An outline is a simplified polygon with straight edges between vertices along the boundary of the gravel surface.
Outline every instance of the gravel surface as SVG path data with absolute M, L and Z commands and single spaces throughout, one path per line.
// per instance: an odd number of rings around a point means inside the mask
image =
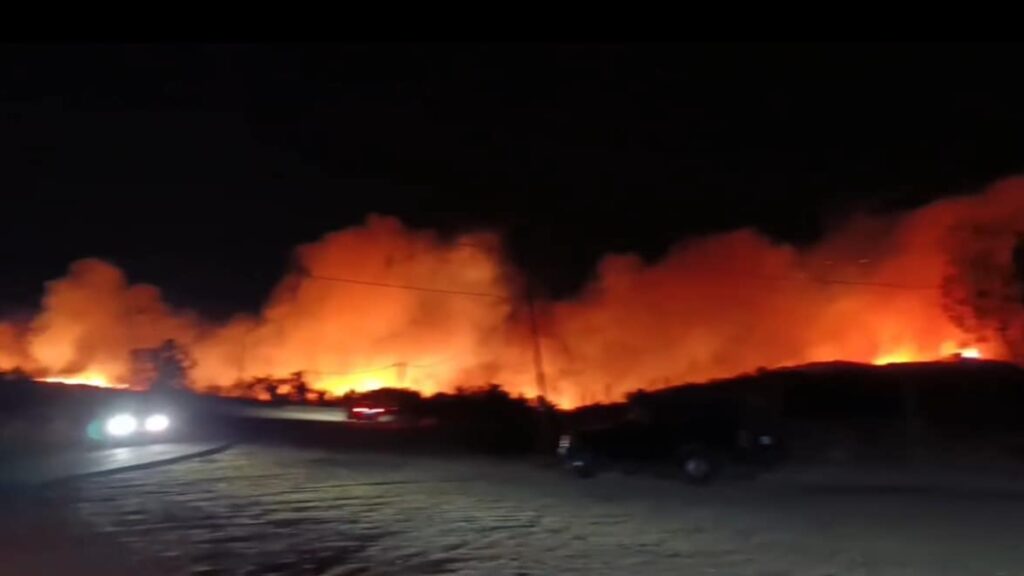
M 805 575 L 1024 575 L 1024 549 L 1017 541 L 1024 528 L 1024 498 L 1008 496 L 872 491 L 800 490 L 747 481 L 696 489 L 665 479 L 612 475 L 581 481 L 531 464 L 478 459 L 413 457 L 242 446 L 215 456 L 158 468 L 87 480 L 62 488 L 52 497 L 69 505 L 66 511 L 105 540 L 122 547 L 125 558 L 147 559 L 145 574 L 319 575 L 522 574 L 642 574 Z

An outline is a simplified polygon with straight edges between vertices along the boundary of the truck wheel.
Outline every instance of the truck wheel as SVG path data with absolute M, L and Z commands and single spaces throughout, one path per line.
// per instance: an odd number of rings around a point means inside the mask
M 593 458 L 590 454 L 582 453 L 572 455 L 567 461 L 567 467 L 574 475 L 580 478 L 589 478 L 594 477 L 597 473 L 597 467 Z
M 680 462 L 680 472 L 683 480 L 692 484 L 705 484 L 711 481 L 717 471 L 717 466 L 715 461 L 708 452 L 698 451 L 694 451 L 683 455 Z

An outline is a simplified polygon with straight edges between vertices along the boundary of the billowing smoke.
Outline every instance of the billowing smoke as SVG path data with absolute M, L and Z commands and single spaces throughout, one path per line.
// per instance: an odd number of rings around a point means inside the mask
M 166 339 L 175 339 L 187 345 L 195 343 L 199 325 L 191 314 L 172 310 L 162 301 L 158 288 L 143 284 L 129 285 L 123 272 L 115 266 L 97 259 L 86 259 L 72 263 L 67 276 L 47 283 L 41 311 L 28 328 L 24 344 L 25 366 L 43 375 L 85 375 L 92 380 L 102 380 L 110 383 L 125 382 L 131 377 L 129 360 L 132 349 L 156 346 Z
M 41 376 L 89 375 L 115 383 L 131 378 L 130 351 L 174 338 L 194 358 L 193 385 L 228 392 L 240 380 L 300 372 L 315 386 L 335 393 L 386 386 L 406 386 L 429 392 L 494 382 L 527 396 L 544 392 L 563 406 L 618 398 L 630 391 L 722 377 L 766 367 L 835 360 L 890 362 L 937 359 L 971 348 L 986 357 L 1024 360 L 1024 318 L 1021 287 L 1024 255 L 1024 179 L 1001 182 L 981 194 L 947 199 L 899 216 L 855 217 L 814 246 L 797 248 L 748 229 L 683 241 L 654 263 L 630 254 L 609 254 L 599 263 L 593 279 L 576 298 L 535 303 L 548 383 L 545 391 L 536 387 L 530 322 L 517 273 L 501 256 L 500 238 L 486 233 L 445 240 L 433 232 L 409 229 L 393 218 L 371 216 L 363 225 L 338 231 L 297 249 L 293 269 L 280 282 L 259 315 L 215 325 L 164 304 L 156 287 L 129 284 L 118 268 L 97 260 L 76 261 L 66 277 L 48 283 L 40 314 L 28 325 L 0 324 L 0 368 L 20 367 Z
M 282 375 L 300 371 L 318 387 L 337 393 L 386 386 L 407 386 L 431 393 L 459 384 L 474 384 L 472 376 L 485 377 L 487 368 L 507 344 L 507 323 L 513 300 L 507 270 L 499 257 L 497 238 L 482 233 L 443 242 L 435 233 L 409 230 L 395 219 L 371 216 L 364 225 L 333 233 L 296 251 L 297 269 L 285 277 L 276 288 L 259 318 L 237 319 L 206 337 L 195 347 L 197 382 L 207 386 L 227 385 L 237 379 L 271 374 Z
M 29 357 L 24 349 L 23 340 L 19 332 L 18 327 L 10 323 L 0 322 L 0 367 L 8 369 L 12 367 L 28 367 Z

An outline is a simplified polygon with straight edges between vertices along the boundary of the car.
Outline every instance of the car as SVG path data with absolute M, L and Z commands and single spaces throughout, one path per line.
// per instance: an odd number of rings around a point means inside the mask
M 785 452 L 781 436 L 771 428 L 728 424 L 728 419 L 720 420 L 684 416 L 664 417 L 657 418 L 632 417 L 610 424 L 574 430 L 560 436 L 556 452 L 564 467 L 580 477 L 590 477 L 610 469 L 634 472 L 644 469 L 666 472 L 693 484 L 710 483 L 726 466 L 753 472 L 773 466 L 782 460 Z
M 91 440 L 110 445 L 125 445 L 142 444 L 167 441 L 178 436 L 183 428 L 181 420 L 181 411 L 176 408 L 176 404 L 163 398 L 147 394 L 134 394 L 129 397 L 119 399 L 106 405 L 97 413 L 88 426 L 87 435 Z
M 399 411 L 396 407 L 365 403 L 361 403 L 352 407 L 348 410 L 348 420 L 355 422 L 372 423 L 386 423 L 396 421 Z

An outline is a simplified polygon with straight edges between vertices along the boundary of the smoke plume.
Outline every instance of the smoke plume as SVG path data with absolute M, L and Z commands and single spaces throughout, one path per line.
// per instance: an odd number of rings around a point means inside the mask
M 563 406 L 617 399 L 630 391 L 722 377 L 766 367 L 836 360 L 880 363 L 939 359 L 969 348 L 989 358 L 1024 360 L 1024 320 L 1021 285 L 1024 256 L 1024 180 L 1011 178 L 977 195 L 948 198 L 901 215 L 855 217 L 812 246 L 790 246 L 748 228 L 680 242 L 653 263 L 632 254 L 610 254 L 601 260 L 590 282 L 576 298 L 534 303 L 548 385 L 537 388 L 529 310 L 519 286 L 521 274 L 502 258 L 500 238 L 486 232 L 448 240 L 431 231 L 410 229 L 394 218 L 372 216 L 362 225 L 334 232 L 296 250 L 294 268 L 279 282 L 259 314 L 216 324 L 164 304 L 156 287 L 129 283 L 124 273 L 111 264 L 90 258 L 73 263 L 65 277 L 47 283 L 40 312 L 30 324 L 0 323 L 0 369 L 21 368 L 39 376 L 116 383 L 131 379 L 130 352 L 174 338 L 195 360 L 192 385 L 202 389 L 231 393 L 240 380 L 301 372 L 313 386 L 337 394 L 386 386 L 407 386 L 427 393 L 495 382 L 526 396 L 544 393 Z

